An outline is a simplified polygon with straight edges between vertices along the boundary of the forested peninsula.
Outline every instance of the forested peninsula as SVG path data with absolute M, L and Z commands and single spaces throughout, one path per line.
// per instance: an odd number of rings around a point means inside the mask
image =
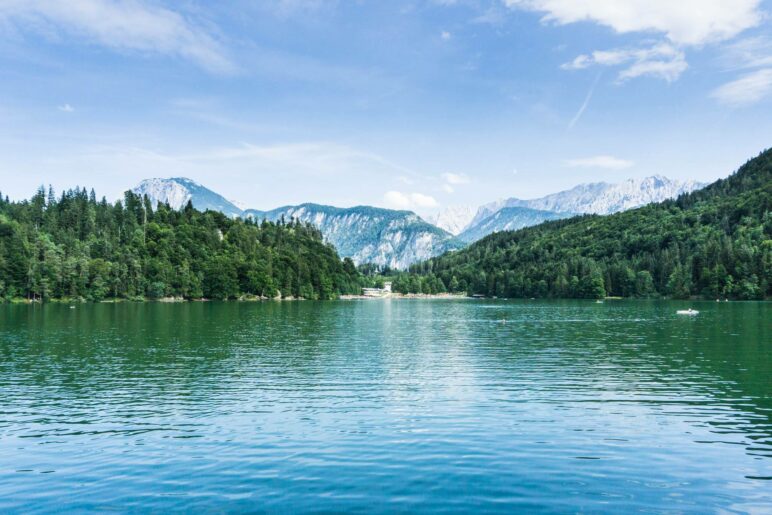
M 122 200 L 112 203 L 97 199 L 95 193 L 78 188 L 57 195 L 42 188 L 29 200 L 14 203 L 0 195 L 0 299 L 46 301 L 58 299 L 100 301 L 110 299 L 136 300 L 170 298 L 193 299 L 274 298 L 332 299 L 341 294 L 359 293 L 361 277 L 351 259 L 341 260 L 335 249 L 323 242 L 320 232 L 312 226 L 292 221 L 275 223 L 233 219 L 214 211 L 199 212 L 189 204 L 179 212 L 162 203 L 154 208 L 147 198 L 127 192 Z
M 764 299 L 772 297 L 772 155 L 771 148 L 743 165 L 736 173 L 705 188 L 669 201 L 607 216 L 583 216 L 545 223 L 513 232 L 495 233 L 460 251 L 445 254 L 411 267 L 411 273 L 395 276 L 393 288 L 401 292 L 463 291 L 472 294 L 510 298 L 602 298 L 607 296 L 640 297 Z

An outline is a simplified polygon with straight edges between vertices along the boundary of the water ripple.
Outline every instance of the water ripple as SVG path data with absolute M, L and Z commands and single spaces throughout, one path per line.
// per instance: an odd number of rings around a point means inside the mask
M 63 306 L 0 306 L 0 511 L 33 512 L 76 511 L 487 512 L 772 512 L 772 306 L 762 303 L 706 303 L 699 306 L 700 316 L 686 320 L 673 315 L 682 304 L 662 302 L 514 302 L 409 300 L 405 301 L 317 303 L 230 303 L 85 305 L 75 311 Z

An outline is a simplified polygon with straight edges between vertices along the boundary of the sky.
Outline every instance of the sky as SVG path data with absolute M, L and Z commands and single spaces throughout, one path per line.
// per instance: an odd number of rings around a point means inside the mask
M 454 205 L 476 206 L 503 197 L 533 198 L 588 182 L 613 182 L 659 174 L 675 179 L 709 181 L 725 176 L 772 143 L 772 4 L 761 0 L 397 0 L 279 0 L 214 2 L 193 0 L 0 0 L 0 192 L 16 199 L 29 198 L 42 183 L 58 190 L 83 185 L 113 200 L 145 178 L 186 176 L 249 208 L 262 209 L 307 202 L 344 206 L 366 204 L 429 213 Z

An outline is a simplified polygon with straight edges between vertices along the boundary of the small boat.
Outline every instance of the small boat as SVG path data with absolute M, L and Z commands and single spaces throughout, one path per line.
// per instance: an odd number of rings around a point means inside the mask
M 675 314 L 682 315 L 688 315 L 692 316 L 700 314 L 699 313 L 699 311 L 690 308 L 686 310 L 678 310 Z

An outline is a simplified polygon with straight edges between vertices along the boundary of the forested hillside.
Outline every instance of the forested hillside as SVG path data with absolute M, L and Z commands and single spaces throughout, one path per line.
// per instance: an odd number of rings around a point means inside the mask
M 399 291 L 448 290 L 503 297 L 556 297 L 599 298 L 605 296 L 643 297 L 652 296 L 758 299 L 772 297 L 772 150 L 767 150 L 741 167 L 733 176 L 676 199 L 608 216 L 585 216 L 547 223 L 513 232 L 502 232 L 491 235 L 463 250 L 445 254 L 412 267 L 412 274 L 398 277 L 393 286 Z
M 324 244 L 318 230 L 308 225 L 234 220 L 214 211 L 199 212 L 189 204 L 179 212 L 162 203 L 155 210 L 147 198 L 127 192 L 122 201 L 111 204 L 82 189 L 67 191 L 57 198 L 53 191 L 46 193 L 41 189 L 30 201 L 12 202 L 0 195 L 0 299 L 24 298 L 38 300 L 66 298 L 87 300 L 159 298 L 173 296 L 188 298 L 234 298 L 244 295 L 271 297 L 277 295 L 319 299 L 333 298 L 342 293 L 358 293 L 360 276 L 351 260 L 341 261 L 333 247 Z

